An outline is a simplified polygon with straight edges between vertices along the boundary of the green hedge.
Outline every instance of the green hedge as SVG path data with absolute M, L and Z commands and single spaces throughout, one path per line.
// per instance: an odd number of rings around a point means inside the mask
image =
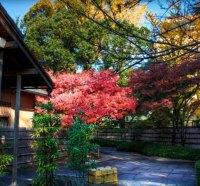
M 96 143 L 103 147 L 116 147 L 120 144 L 118 143 L 122 143 L 118 141 L 104 140 L 94 140 L 94 143 Z
M 199 160 L 200 158 L 200 149 L 192 149 L 194 148 L 176 146 L 164 144 L 155 143 L 151 142 L 141 141 L 123 142 L 106 140 L 96 140 L 95 142 L 99 144 L 101 146 L 112 147 L 116 147 L 117 149 L 118 150 L 123 151 L 136 152 L 149 156 L 156 156 L 170 158 L 178 159 L 193 160 Z
M 200 186 L 200 160 L 198 160 L 197 162 L 196 160 L 195 166 L 197 179 L 197 186 Z

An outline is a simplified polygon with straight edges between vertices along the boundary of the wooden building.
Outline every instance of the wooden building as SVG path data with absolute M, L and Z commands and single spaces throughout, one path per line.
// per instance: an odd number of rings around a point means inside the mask
M 53 83 L 49 77 L 41 67 L 36 60 L 23 41 L 23 37 L 21 33 L 13 21 L 2 6 L 0 4 L 0 126 L 14 127 L 15 114 L 16 98 L 17 76 L 20 76 L 21 82 L 21 98 L 19 118 L 19 127 L 24 127 L 29 128 L 32 126 L 31 121 L 33 114 L 34 107 L 35 101 L 35 94 L 39 93 L 34 89 L 42 88 L 46 89 L 51 90 L 53 86 Z
M 8 126 L 13 127 L 14 134 L 13 137 L 13 155 L 14 159 L 12 165 L 13 163 L 12 176 L 12 186 L 17 186 L 17 179 L 18 157 L 19 154 L 18 151 L 19 127 L 31 127 L 31 119 L 33 114 L 34 102 L 34 94 L 30 94 L 30 90 L 44 89 L 50 92 L 53 87 L 53 83 L 49 76 L 45 72 L 39 64 L 25 44 L 23 40 L 23 36 L 11 18 L 0 3 L 0 125 Z
M 32 90 L 23 90 L 22 88 L 21 95 L 21 99 L 19 115 L 19 127 L 21 128 L 25 128 L 29 129 L 32 128 L 32 119 L 34 114 L 35 100 L 35 95 L 41 94 L 42 91 Z M 2 97 L 0 103 L 0 127 L 6 127 L 13 128 L 14 126 L 15 111 L 16 95 L 16 90 L 14 89 L 5 89 L 7 90 L 2 90 Z M 44 94 L 42 95 L 45 95 L 45 91 Z

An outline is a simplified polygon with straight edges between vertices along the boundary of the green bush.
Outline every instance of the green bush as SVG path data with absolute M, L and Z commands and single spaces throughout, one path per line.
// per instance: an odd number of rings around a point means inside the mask
M 4 176 L 6 173 L 6 168 L 7 164 L 9 164 L 13 159 L 12 155 L 8 155 L 2 154 L 0 156 L 0 177 Z
M 57 138 L 58 133 L 60 130 L 60 125 L 61 121 L 59 115 L 55 114 L 52 114 L 53 107 L 54 106 L 50 103 L 46 104 L 40 104 L 39 107 L 45 111 L 45 113 L 37 114 L 36 113 L 33 119 L 33 128 L 35 132 L 32 137 L 34 138 L 38 138 L 40 140 L 35 140 L 32 146 L 36 149 L 35 154 L 37 169 L 36 174 L 33 180 L 33 185 L 36 186 L 52 186 L 56 184 L 56 174 L 58 163 L 57 161 L 56 163 L 56 158 L 60 157 L 59 146 L 59 142 Z
M 0 177 L 1 177 L 5 176 L 7 168 L 7 165 L 13 161 L 13 156 L 9 154 L 7 154 L 6 150 L 5 152 L 5 147 L 9 146 L 8 145 L 8 142 L 6 141 L 3 142 L 2 140 L 0 143 Z
M 97 149 L 99 147 L 96 144 L 91 142 L 94 137 L 95 129 L 96 131 L 97 126 L 93 124 L 88 125 L 81 119 L 77 117 L 74 117 L 74 122 L 67 132 L 68 139 L 67 144 L 67 150 L 69 159 L 68 164 L 69 162 L 69 167 L 76 172 L 77 178 L 78 183 L 85 183 L 87 176 L 89 169 L 95 167 L 95 161 L 91 159 L 88 158 L 89 153 L 92 151 Z
M 117 146 L 117 150 L 124 151 L 134 152 L 143 153 L 143 149 L 145 145 L 146 147 L 147 142 L 139 141 L 140 142 L 136 141 L 132 141 L 134 142 L 124 142 L 120 144 Z
M 200 186 L 200 160 L 198 160 L 197 162 L 196 160 L 195 167 L 197 180 L 197 186 Z
M 168 145 L 164 144 L 152 143 L 148 143 L 150 144 L 146 145 L 142 152 L 143 152 L 143 154 L 150 156 L 155 156 L 171 158 L 179 159 L 183 159 L 192 160 L 190 159 L 196 160 L 196 158 L 200 157 L 200 151 L 196 149 L 194 149 L 183 147 Z M 197 155 L 197 157 L 189 155 L 192 153 Z
M 170 158 L 178 159 L 193 160 L 199 160 L 200 158 L 200 149 L 196 149 L 185 147 L 175 146 L 166 144 L 162 144 L 150 142 L 142 141 L 122 142 L 116 141 L 102 140 L 98 140 L 100 141 L 95 141 L 101 146 L 112 147 L 116 147 L 117 149 L 118 150 L 123 151 L 136 152 L 149 156 L 156 156 Z

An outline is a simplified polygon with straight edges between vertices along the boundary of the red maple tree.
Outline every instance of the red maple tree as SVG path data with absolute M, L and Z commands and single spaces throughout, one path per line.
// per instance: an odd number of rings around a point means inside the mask
M 134 96 L 138 98 L 138 105 L 137 109 L 141 111 L 148 110 L 153 111 L 161 107 L 170 107 L 172 111 L 171 113 L 172 124 L 174 128 L 184 128 L 188 123 L 189 119 L 192 115 L 199 105 L 199 100 L 194 100 L 195 95 L 198 93 L 200 82 L 200 59 L 193 59 L 193 60 L 180 63 L 173 66 L 167 63 L 161 63 L 152 65 L 145 70 L 134 70 L 131 75 L 130 82 L 130 86 L 132 89 Z M 183 132 L 181 135 L 184 135 L 184 129 Z
M 97 123 L 103 120 L 105 116 L 109 117 L 113 119 L 120 119 L 129 113 L 135 113 L 136 101 L 131 95 L 131 89 L 127 87 L 122 87 L 118 86 L 119 76 L 108 70 L 104 70 L 99 72 L 92 71 L 84 71 L 81 73 L 75 74 L 57 73 L 53 78 L 55 85 L 55 89 L 52 91 L 50 100 L 54 107 L 56 112 L 62 113 L 62 120 L 63 126 L 70 126 L 73 120 L 73 116 L 78 116 L 80 117 L 89 123 Z M 41 102 L 45 102 L 45 100 L 41 98 L 36 98 Z M 41 112 L 41 110 L 38 111 Z

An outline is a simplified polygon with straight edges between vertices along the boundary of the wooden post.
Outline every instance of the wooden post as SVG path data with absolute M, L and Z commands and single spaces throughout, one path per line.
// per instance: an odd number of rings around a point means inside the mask
M 0 49 L 0 101 L 2 98 L 2 78 L 3 64 L 3 49 Z
M 4 38 L 0 37 L 0 99 L 1 101 L 2 89 L 2 78 L 3 64 L 3 48 L 4 48 L 6 44 L 6 40 Z
M 14 130 L 14 150 L 13 154 L 14 158 L 13 162 L 12 177 L 12 186 L 17 186 L 17 173 L 18 157 L 18 142 L 19 126 L 19 118 L 20 106 L 21 90 L 21 75 L 17 75 L 17 79 L 16 94 L 16 98 L 15 113 Z

